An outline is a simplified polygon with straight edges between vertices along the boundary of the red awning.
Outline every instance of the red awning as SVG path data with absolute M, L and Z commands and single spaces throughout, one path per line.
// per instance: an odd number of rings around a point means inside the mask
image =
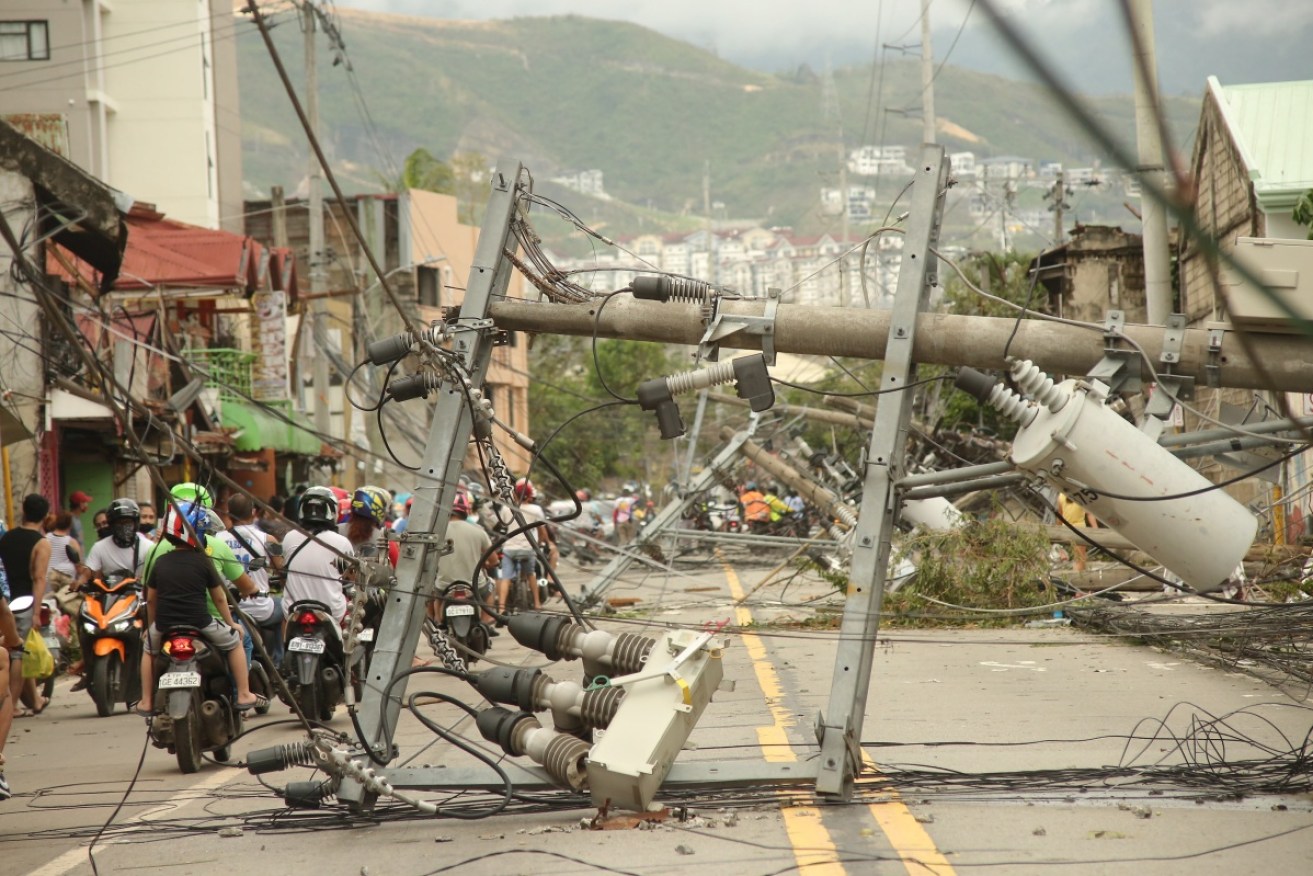
M 263 248 L 251 238 L 220 230 L 207 229 L 168 219 L 155 212 L 136 208 L 126 218 L 128 238 L 119 275 L 113 284 L 112 291 L 150 290 L 155 288 L 227 290 L 247 296 L 262 285 L 259 268 Z M 94 269 L 61 247 L 55 247 L 86 279 L 97 285 L 101 277 Z M 61 263 L 54 251 L 47 257 L 47 268 L 50 274 L 73 283 L 74 277 Z

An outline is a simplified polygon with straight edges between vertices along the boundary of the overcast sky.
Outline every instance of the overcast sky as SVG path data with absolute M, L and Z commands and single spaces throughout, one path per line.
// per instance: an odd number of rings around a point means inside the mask
M 440 18 L 478 19 L 569 14 L 631 21 L 711 50 L 736 63 L 770 72 L 790 71 L 805 62 L 819 68 L 829 61 L 836 66 L 870 62 L 879 44 L 919 45 L 920 0 L 571 0 L 336 0 L 338 6 Z M 1308 78 L 1307 40 L 1313 33 L 1313 3 L 1308 0 L 1154 0 L 1160 72 L 1167 93 L 1201 93 L 1206 75 L 1218 75 L 1224 83 Z M 1085 91 L 1129 91 L 1129 62 L 1119 0 L 993 0 L 998 7 L 1008 9 L 1071 80 L 1084 80 Z M 931 0 L 935 55 L 942 61 L 961 28 L 950 62 L 975 69 L 1016 74 L 983 14 L 970 0 Z

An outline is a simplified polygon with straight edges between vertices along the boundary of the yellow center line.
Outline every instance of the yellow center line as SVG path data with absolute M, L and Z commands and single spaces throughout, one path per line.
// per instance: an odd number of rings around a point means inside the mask
M 789 744 L 786 728 L 794 724 L 792 716 L 784 706 L 783 688 L 760 637 L 743 631 L 740 636 L 752 661 L 759 686 L 763 693 L 773 722 L 771 726 L 758 727 L 757 732 L 765 760 L 769 762 L 797 762 L 797 756 Z M 846 876 L 846 869 L 838 861 L 838 853 L 834 842 L 822 821 L 819 808 L 812 806 L 792 806 L 782 809 L 782 817 L 800 871 L 808 876 Z M 742 586 L 731 566 L 721 561 L 734 601 L 741 603 L 744 597 Z M 753 620 L 750 610 L 741 604 L 734 608 L 736 622 L 740 629 L 748 627 Z
M 915 876 L 955 876 L 955 871 L 922 825 L 894 791 L 886 791 L 889 797 L 887 802 L 869 804 L 868 809 L 909 873 Z M 797 756 L 788 743 L 786 728 L 794 725 L 792 715 L 783 707 L 783 689 L 760 636 L 743 631 L 741 637 L 754 668 L 774 723 L 770 726 L 756 728 L 766 761 L 796 762 Z M 837 860 L 837 849 L 822 821 L 818 807 L 798 806 L 783 810 L 785 824 L 800 870 L 811 876 L 818 874 L 846 874 L 845 868 Z M 740 629 L 746 629 L 753 621 L 751 611 L 741 603 L 745 595 L 732 567 L 721 561 L 731 594 L 736 602 L 735 619 Z M 877 770 L 876 765 L 864 753 L 863 760 L 868 769 Z
M 939 850 L 927 831 L 903 802 L 896 791 L 890 789 L 885 791 L 889 798 L 888 802 L 872 803 L 868 807 L 872 815 L 901 859 L 908 873 L 917 876 L 955 876 L 955 870 Z M 878 771 L 876 764 L 863 751 L 863 762 L 868 769 Z

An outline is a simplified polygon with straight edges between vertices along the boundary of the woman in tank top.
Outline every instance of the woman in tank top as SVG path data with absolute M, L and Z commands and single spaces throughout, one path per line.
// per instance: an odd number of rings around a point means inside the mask
M 47 570 L 47 592 L 54 593 L 72 585 L 77 576 L 77 564 L 81 562 L 81 545 L 71 536 L 72 514 L 65 509 L 54 514 L 45 537 L 50 544 L 50 558 Z

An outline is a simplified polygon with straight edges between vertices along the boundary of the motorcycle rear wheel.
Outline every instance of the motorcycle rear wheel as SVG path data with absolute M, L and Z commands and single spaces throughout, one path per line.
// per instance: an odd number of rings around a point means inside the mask
M 184 716 L 173 720 L 173 736 L 177 760 L 180 770 L 185 774 L 197 773 L 203 764 L 201 734 L 202 730 L 194 699 Z
M 304 716 L 311 721 L 317 721 L 321 719 L 321 700 L 319 687 L 315 684 L 303 685 L 297 687 L 294 694 L 297 705 Z

